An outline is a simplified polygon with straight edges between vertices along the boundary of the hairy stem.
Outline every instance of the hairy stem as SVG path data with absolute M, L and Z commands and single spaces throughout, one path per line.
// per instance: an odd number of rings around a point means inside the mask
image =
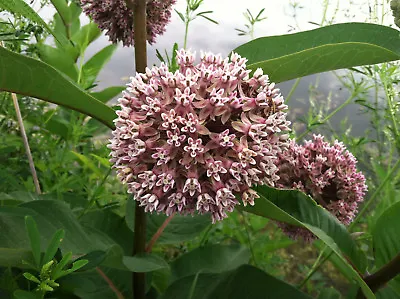
M 147 66 L 147 33 L 146 10 L 146 0 L 126 0 L 127 6 L 133 10 L 134 28 L 135 61 L 136 73 L 144 73 Z M 146 217 L 144 208 L 139 205 L 139 202 L 136 202 L 135 211 L 134 238 L 133 251 L 133 255 L 144 253 L 146 245 Z M 145 299 L 145 288 L 146 280 L 145 273 L 134 272 L 132 278 L 133 294 L 133 298 L 138 299 Z
M 17 97 L 15 93 L 11 94 L 13 101 L 13 102 L 15 109 L 17 118 L 21 133 L 24 145 L 28 159 L 29 165 L 36 191 L 37 194 L 41 194 L 41 190 L 37 174 L 34 163 L 29 144 L 25 129 L 23 122 L 21 113 Z
M 171 214 L 163 223 L 158 229 L 149 242 L 146 248 L 146 252 L 151 252 L 154 245 L 161 235 L 171 220 L 174 218 L 175 214 Z
M 364 277 L 364 280 L 369 287 L 375 293 L 381 288 L 388 282 L 397 276 L 400 272 L 400 253 L 389 262 L 385 265 L 379 270 L 373 274 Z M 365 298 L 361 291 L 359 291 L 357 297 L 359 299 Z

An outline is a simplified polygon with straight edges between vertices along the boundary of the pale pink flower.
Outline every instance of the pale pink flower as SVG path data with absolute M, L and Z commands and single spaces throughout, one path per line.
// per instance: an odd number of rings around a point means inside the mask
M 349 225 L 354 218 L 357 212 L 358 205 L 364 198 L 367 188 L 364 175 L 356 169 L 356 159 L 345 147 L 341 142 L 335 141 L 333 145 L 325 142 L 323 136 L 319 135 L 314 135 L 313 140 L 305 141 L 304 145 L 299 145 L 292 141 L 288 150 L 280 154 L 276 164 L 279 170 L 277 174 L 280 178 L 276 186 L 283 188 L 296 189 L 309 195 L 320 205 L 326 209 L 341 222 L 345 225 Z M 278 224 L 286 234 L 295 239 L 301 237 L 307 241 L 312 241 L 315 237 L 312 233 L 305 229 L 282 223 Z
M 130 46 L 134 44 L 133 17 L 133 11 L 127 7 L 125 0 L 80 0 L 84 13 L 90 17 L 98 26 L 101 30 L 106 31 L 106 35 L 108 35 L 111 42 L 115 43 L 122 41 L 124 46 Z M 170 22 L 172 5 L 175 4 L 176 0 L 148 0 L 146 9 L 147 15 L 147 39 L 151 45 L 153 44 L 157 35 L 164 34 L 166 25 Z
M 246 59 L 232 53 L 231 59 L 223 59 L 220 55 L 206 54 L 201 57 L 200 63 L 196 64 L 194 55 L 187 51 L 181 50 L 176 54 L 180 69 L 174 73 L 169 72 L 168 67 L 164 65 L 147 69 L 145 74 L 137 74 L 128 86 L 123 98 L 119 99 L 121 109 L 117 113 L 118 117 L 115 121 L 116 128 L 110 141 L 111 159 L 121 181 L 128 185 L 128 190 L 147 211 L 163 212 L 167 214 L 178 213 L 184 214 L 207 213 L 211 214 L 213 222 L 221 220 L 239 204 L 237 197 L 242 197 L 243 203 L 253 205 L 257 195 L 250 186 L 266 184 L 273 187 L 278 178 L 275 163 L 277 158 L 288 146 L 288 138 L 289 124 L 283 111 L 287 108 L 280 93 L 259 69 L 252 77 L 246 67 Z

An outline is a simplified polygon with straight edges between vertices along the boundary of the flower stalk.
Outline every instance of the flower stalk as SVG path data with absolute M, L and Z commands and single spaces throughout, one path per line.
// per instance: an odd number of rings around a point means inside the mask
M 144 73 L 147 66 L 147 50 L 146 13 L 146 0 L 136 0 L 134 1 L 130 0 L 127 2 L 132 2 L 128 7 L 133 7 L 134 19 L 134 29 L 135 33 L 134 37 L 135 49 L 135 67 L 137 73 Z M 145 252 L 146 240 L 146 217 L 144 208 L 140 206 L 137 200 L 135 211 L 135 232 L 134 237 L 133 256 Z M 145 285 L 146 281 L 144 273 L 133 272 L 133 298 L 138 299 L 145 299 Z

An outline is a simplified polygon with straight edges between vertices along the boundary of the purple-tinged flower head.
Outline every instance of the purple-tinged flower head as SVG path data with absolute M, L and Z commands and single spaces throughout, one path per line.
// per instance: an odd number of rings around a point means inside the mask
M 283 153 L 279 155 L 279 160 L 277 160 L 278 174 L 280 178 L 277 184 L 278 187 L 299 190 L 309 195 L 320 205 L 326 209 L 341 222 L 345 225 L 349 225 L 354 218 L 357 212 L 358 205 L 364 198 L 367 188 L 364 175 L 356 169 L 357 160 L 345 147 L 341 142 L 335 141 L 333 145 L 325 142 L 323 136 L 319 135 L 314 135 L 313 140 L 307 141 L 303 145 L 299 145 L 292 141 L 290 143 L 289 149 Z M 305 229 L 282 223 L 278 223 L 284 232 L 294 239 L 301 237 L 307 241 L 312 241 L 315 237 L 312 233 Z
M 114 121 L 116 127 L 109 145 L 111 149 L 111 160 L 122 182 L 128 185 L 128 192 L 133 194 L 147 212 L 193 214 L 211 214 L 213 222 L 223 219 L 239 203 L 235 196 L 241 196 L 244 205 L 253 205 L 258 193 L 249 188 L 255 184 L 265 184 L 272 186 L 278 181 L 276 159 L 288 146 L 288 134 L 290 122 L 286 121 L 285 105 L 281 95 L 260 68 L 251 76 L 246 67 L 247 60 L 234 53 L 230 59 L 223 59 L 220 55 L 206 54 L 202 55 L 200 62 L 196 65 L 194 54 L 181 49 L 177 54 L 179 69 L 172 74 L 164 63 L 159 67 L 147 68 L 145 74 L 137 74 L 131 81 L 119 102 L 121 110 L 117 112 L 118 118 Z
M 84 13 L 90 17 L 98 26 L 101 30 L 106 31 L 106 35 L 108 35 L 111 42 L 115 43 L 122 41 L 124 46 L 130 46 L 134 44 L 133 16 L 133 12 L 127 5 L 125 0 L 81 0 L 81 3 Z M 176 0 L 149 0 L 146 7 L 147 17 L 147 39 L 150 44 L 154 43 L 157 35 L 164 34 L 166 25 L 170 22 L 171 14 L 172 5 L 176 3 Z

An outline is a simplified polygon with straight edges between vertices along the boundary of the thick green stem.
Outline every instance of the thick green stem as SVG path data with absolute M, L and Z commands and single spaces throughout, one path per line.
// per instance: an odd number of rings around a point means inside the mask
M 186 19 L 185 24 L 185 31 L 184 40 L 184 44 L 183 48 L 186 49 L 187 45 L 188 34 L 189 22 L 190 22 L 189 19 Z M 187 16 L 186 16 L 187 18 L 189 17 Z
M 136 72 L 140 73 L 144 73 L 147 66 L 147 43 L 146 8 L 146 0 L 127 0 L 127 5 L 134 11 L 134 28 L 135 60 Z M 134 242 L 133 251 L 133 255 L 144 253 L 146 245 L 146 215 L 143 207 L 139 206 L 139 202 L 136 202 L 135 215 Z M 145 273 L 141 273 L 133 272 L 133 299 L 145 299 L 145 286 L 146 280 Z

